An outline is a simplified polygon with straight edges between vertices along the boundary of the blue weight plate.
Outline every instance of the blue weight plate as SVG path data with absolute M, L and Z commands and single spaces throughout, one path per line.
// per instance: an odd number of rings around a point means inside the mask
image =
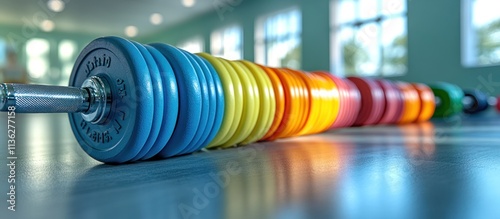
M 195 143 L 196 147 L 192 148 L 186 152 L 191 153 L 197 151 L 207 145 L 207 140 L 210 136 L 213 131 L 216 120 L 217 100 L 217 88 L 212 73 L 208 68 L 201 58 L 193 54 L 186 52 L 186 54 L 190 56 L 193 60 L 192 61 L 196 62 L 201 69 L 201 73 L 205 76 L 207 83 L 207 92 L 209 99 L 209 106 L 207 110 L 208 116 L 207 124 L 200 139 Z
M 189 60 L 194 68 L 200 82 L 201 89 L 202 93 L 202 101 L 200 105 L 202 114 L 197 132 L 194 138 L 186 148 L 179 153 L 181 154 L 192 153 L 198 148 L 200 143 L 203 142 L 208 135 L 210 131 L 207 127 L 214 125 L 209 123 L 210 117 L 213 118 L 213 115 L 211 115 L 211 105 L 213 106 L 215 103 L 215 96 L 212 97 L 210 94 L 209 81 L 204 71 L 200 66 L 196 60 L 194 59 L 193 55 L 183 50 L 181 50 L 186 56 Z
M 131 161 L 141 150 L 149 136 L 153 122 L 154 105 L 153 88 L 147 64 L 140 52 L 130 41 L 117 37 L 103 37 L 93 41 L 83 49 L 76 61 L 70 79 L 69 86 L 80 87 L 89 76 L 96 76 L 101 78 L 109 84 L 112 97 L 111 112 L 103 124 L 93 124 L 84 120 L 80 114 L 69 114 L 70 123 L 75 136 L 83 150 L 96 160 L 108 163 L 121 163 Z
M 162 123 L 161 127 L 160 132 L 156 141 L 151 149 L 140 159 L 144 160 L 149 159 L 153 157 L 161 151 L 170 139 L 174 130 L 176 124 L 179 111 L 179 99 L 178 88 L 176 78 L 172 68 L 170 64 L 166 58 L 157 50 L 149 45 L 145 45 L 145 48 L 148 50 L 155 60 L 159 69 L 161 78 L 162 80 L 164 96 L 163 103 L 164 101 L 164 109 Z
M 211 92 L 215 93 L 216 98 L 215 109 L 214 122 L 209 134 L 205 140 L 205 141 L 201 143 L 199 148 L 196 149 L 199 150 L 205 147 L 212 141 L 219 131 L 221 127 L 224 116 L 225 104 L 225 100 L 224 93 L 221 80 L 218 74 L 215 69 L 208 61 L 201 57 L 194 55 L 198 60 L 199 65 L 206 68 L 206 69 L 212 77 L 214 84 L 211 88 Z
M 193 139 L 197 133 L 202 114 L 200 105 L 202 102 L 202 91 L 198 77 L 193 67 L 186 56 L 181 51 L 174 47 L 166 44 L 155 43 L 151 45 L 164 55 L 166 59 L 170 62 L 177 80 L 179 95 L 179 113 L 177 123 L 171 138 L 165 147 L 157 155 L 161 157 L 169 157 L 177 155 L 186 148 Z
M 162 81 L 158 67 L 153 57 L 146 48 L 137 42 L 131 41 L 141 53 L 145 60 L 149 70 L 149 74 L 151 75 L 151 79 L 153 87 L 154 109 L 153 117 L 154 116 L 152 127 L 148 138 L 141 150 L 131 161 L 136 161 L 142 158 L 152 148 L 154 143 L 155 143 L 161 128 L 163 116 L 164 106 L 164 97 Z

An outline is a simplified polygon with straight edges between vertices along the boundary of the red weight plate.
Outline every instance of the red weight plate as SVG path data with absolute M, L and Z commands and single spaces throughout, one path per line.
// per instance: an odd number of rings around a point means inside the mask
M 344 79 L 343 80 L 346 85 L 347 85 L 349 93 L 349 97 L 348 99 L 349 103 L 348 105 L 350 106 L 348 110 L 350 111 L 349 116 L 346 124 L 344 125 L 347 127 L 353 126 L 356 121 L 357 118 L 361 109 L 361 94 L 357 87 L 350 80 Z
M 500 96 L 498 97 L 497 98 L 497 102 L 496 107 L 499 112 L 500 110 Z
M 392 82 L 391 81 L 391 85 L 396 92 L 396 96 L 397 98 L 395 99 L 399 107 L 398 106 L 398 110 L 395 115 L 390 122 L 392 124 L 397 124 L 402 116 L 402 115 L 404 112 L 404 99 L 403 95 L 397 85 Z
M 354 125 L 359 126 L 372 125 L 377 123 L 380 119 L 384 111 L 385 105 L 385 99 L 383 91 L 381 87 L 377 84 L 375 80 L 371 79 L 356 77 L 348 77 L 348 81 L 349 80 L 354 83 L 359 90 L 361 94 L 361 109 Z
M 403 108 L 403 104 L 400 92 L 390 81 L 381 79 L 376 81 L 381 88 L 384 92 L 385 102 L 385 109 L 383 115 L 377 124 L 391 124 L 399 118 Z

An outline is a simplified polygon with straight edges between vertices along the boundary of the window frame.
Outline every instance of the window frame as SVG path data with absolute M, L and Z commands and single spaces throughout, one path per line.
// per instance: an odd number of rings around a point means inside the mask
M 302 48 L 302 32 L 303 14 L 301 8 L 298 6 L 292 6 L 270 13 L 259 16 L 256 20 L 255 25 L 255 43 L 254 47 L 255 53 L 255 59 L 256 63 L 265 65 L 269 65 L 269 51 L 270 45 L 274 43 L 281 43 L 296 39 L 298 40 L 298 47 Z M 286 15 L 290 16 L 290 14 L 298 12 L 298 23 L 296 32 L 293 32 L 293 30 L 287 30 L 287 34 L 280 36 L 275 36 L 267 35 L 267 22 L 272 19 L 277 19 L 281 15 Z M 270 65 L 274 67 L 287 67 L 285 66 L 280 66 Z M 300 59 L 298 65 L 301 66 Z
M 383 41 L 384 30 L 383 25 L 385 21 L 389 21 L 393 19 L 403 19 L 405 24 L 404 31 L 404 35 L 408 40 L 408 1 L 402 0 L 406 6 L 403 11 L 399 13 L 395 13 L 387 15 L 386 12 L 390 10 L 384 9 L 383 2 L 385 0 L 375 0 L 377 5 L 377 11 L 375 16 L 371 18 L 360 18 L 360 0 L 352 0 L 355 4 L 355 17 L 353 20 L 346 22 L 337 22 L 337 12 L 339 7 L 339 3 L 347 0 L 330 0 L 330 40 L 331 44 L 330 53 L 331 57 L 330 60 L 330 70 L 335 74 L 343 76 L 350 75 L 349 73 L 345 71 L 344 64 L 342 61 L 343 56 L 342 51 L 342 47 L 339 47 L 337 40 L 339 35 L 343 29 L 351 29 L 353 32 L 353 37 L 356 38 L 356 37 L 365 25 L 376 25 L 378 30 L 376 38 L 379 56 L 377 62 L 378 66 L 376 71 L 372 73 L 370 72 L 363 72 L 352 74 L 356 76 L 376 76 L 374 77 L 386 76 L 395 77 L 407 74 L 408 70 L 408 42 L 406 42 L 405 49 L 406 57 L 405 68 L 402 72 L 390 73 L 384 72 L 384 67 L 385 47 Z

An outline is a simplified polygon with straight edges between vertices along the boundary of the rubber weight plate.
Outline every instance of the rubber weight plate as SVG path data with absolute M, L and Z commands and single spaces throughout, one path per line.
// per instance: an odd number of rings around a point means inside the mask
M 274 93 L 274 95 L 276 107 L 275 115 L 273 117 L 272 123 L 269 129 L 265 135 L 260 139 L 262 140 L 266 140 L 274 134 L 278 128 L 281 123 L 285 109 L 285 92 L 282 84 L 279 78 L 273 69 L 263 66 L 259 65 L 260 68 L 263 69 L 271 81 Z
M 144 58 L 148 67 L 152 82 L 153 88 L 154 105 L 153 122 L 151 130 L 148 139 L 141 150 L 131 161 L 136 161 L 140 159 L 149 152 L 158 137 L 161 128 L 163 116 L 164 106 L 163 85 L 158 66 L 157 66 L 156 62 L 153 57 L 146 48 L 142 45 L 136 42 L 132 42 L 140 52 Z
M 75 136 L 83 150 L 96 160 L 108 163 L 121 163 L 129 161 L 139 153 L 146 142 L 152 127 L 154 107 L 153 87 L 147 64 L 140 52 L 132 43 L 117 37 L 103 37 L 93 41 L 85 47 L 78 57 L 70 77 L 69 86 L 80 87 L 87 78 L 94 76 L 102 78 L 109 86 L 113 103 L 110 110 L 110 114 L 104 124 L 93 124 L 84 120 L 80 114 L 69 114 L 70 123 Z
M 257 123 L 258 115 L 260 108 L 260 98 L 258 86 L 253 76 L 243 64 L 239 62 L 227 61 L 232 65 L 241 81 L 242 81 L 244 98 L 245 101 L 240 123 L 235 133 L 231 139 L 222 146 L 231 146 L 239 144 L 250 135 L 256 124 Z
M 162 83 L 164 95 L 164 99 L 162 100 L 164 103 L 164 109 L 161 128 L 155 143 L 151 149 L 140 159 L 144 160 L 149 159 L 155 156 L 163 149 L 170 139 L 176 125 L 179 111 L 179 98 L 177 82 L 172 68 L 170 64 L 166 58 L 157 50 L 149 45 L 145 45 L 145 48 L 148 50 L 155 60 L 160 72 L 160 75 L 162 79 Z
M 316 80 L 319 84 L 319 94 L 323 99 L 322 110 L 321 114 L 326 116 L 318 120 L 321 122 L 317 130 L 314 131 L 314 133 L 324 132 L 330 128 L 339 117 L 340 105 L 340 94 L 339 89 L 331 78 L 323 74 L 318 73 L 314 73 L 310 76 L 317 79 Z
M 295 84 L 290 77 L 290 76 L 284 73 L 279 69 L 273 69 L 279 78 L 281 82 L 285 96 L 285 108 L 282 119 L 276 131 L 267 140 L 273 140 L 287 136 L 285 135 L 289 132 L 293 125 L 297 121 L 293 121 L 294 117 L 299 111 L 298 106 L 300 104 L 298 91 Z
M 221 128 L 224 117 L 225 111 L 225 97 L 222 83 L 220 78 L 214 67 L 205 59 L 197 56 L 195 58 L 199 59 L 199 63 L 200 62 L 206 67 L 211 74 L 214 85 L 211 89 L 210 93 L 211 92 L 215 93 L 216 98 L 215 109 L 215 116 L 212 127 L 211 126 L 210 132 L 208 136 L 198 149 L 202 149 L 202 148 L 207 146 L 215 137 Z
M 473 90 L 464 90 L 464 100 L 465 102 L 463 103 L 464 107 L 463 109 L 464 113 L 470 114 L 474 114 L 479 113 L 485 111 L 488 107 L 489 106 L 488 101 L 488 96 L 484 93 L 479 90 L 475 89 Z
M 231 76 L 233 83 L 233 89 L 236 96 L 235 98 L 236 104 L 235 116 L 232 124 L 227 136 L 224 138 L 219 146 L 224 147 L 234 146 L 238 142 L 234 142 L 234 137 L 235 137 L 236 133 L 242 129 L 238 130 L 238 128 L 243 120 L 242 121 L 244 111 L 247 103 L 245 92 L 245 85 L 249 82 L 245 82 L 239 77 L 239 73 L 229 61 L 224 59 L 218 58 L 218 59 L 228 70 L 230 76 Z M 233 142 L 228 142 L 232 140 Z M 231 143 L 231 145 L 226 144 Z
M 247 144 L 255 142 L 261 139 L 268 131 L 272 125 L 276 110 L 276 105 L 275 94 L 273 89 L 273 85 L 269 76 L 265 73 L 263 69 L 252 63 L 247 61 L 240 61 L 251 73 L 255 78 L 259 89 L 260 99 L 260 106 L 257 123 L 255 127 L 249 137 L 242 142 L 242 144 Z
M 419 95 L 421 103 L 421 109 L 420 114 L 417 119 L 416 122 L 421 122 L 428 121 L 433 115 L 435 111 L 435 100 L 434 95 L 432 91 L 427 85 L 414 83 L 412 85 L 417 91 Z
M 361 101 L 361 94 L 357 87 L 349 80 L 343 80 L 349 89 L 349 112 L 351 112 L 349 115 L 349 120 L 347 120 L 346 127 L 350 127 L 350 126 L 354 125 L 355 122 L 358 116 L 361 109 L 362 102 Z
M 198 131 L 202 113 L 200 104 L 202 104 L 202 92 L 199 80 L 195 70 L 186 56 L 178 49 L 170 45 L 155 43 L 157 44 L 150 44 L 161 53 L 162 53 L 172 66 L 177 80 L 179 95 L 179 110 L 178 121 L 170 140 L 160 153 L 158 155 L 164 158 L 179 155 L 184 149 L 188 147 Z
M 400 118 L 400 116 L 403 106 L 403 104 L 400 97 L 398 96 L 400 95 L 399 91 L 390 81 L 386 80 L 378 80 L 375 82 L 377 82 L 384 92 L 385 102 L 386 103 L 385 108 L 383 115 L 378 123 L 379 124 L 390 124 L 397 119 L 394 118 Z
M 233 86 L 233 82 L 229 73 L 227 69 L 219 60 L 212 56 L 206 53 L 201 53 L 196 54 L 209 62 L 213 66 L 221 80 L 223 90 L 224 94 L 224 113 L 222 123 L 220 129 L 214 138 L 207 147 L 214 147 L 219 146 L 224 139 L 225 139 L 229 132 L 235 116 L 236 103 L 236 98 Z
M 398 123 L 404 124 L 405 123 L 410 123 L 415 122 L 420 114 L 421 108 L 421 104 L 420 97 L 417 91 L 411 84 L 404 82 L 396 82 L 396 84 L 401 92 L 404 100 L 404 108 L 403 113 Z
M 203 143 L 208 136 L 211 128 L 213 124 L 215 113 L 215 108 L 216 98 L 215 93 L 209 92 L 214 88 L 214 84 L 210 72 L 208 72 L 208 69 L 202 67 L 194 57 L 194 55 L 183 50 L 181 50 L 191 63 L 198 77 L 200 85 L 202 97 L 202 101 L 199 106 L 201 107 L 201 116 L 198 129 L 193 139 L 185 149 L 180 152 L 182 154 L 191 153 L 201 148 L 201 143 Z
M 348 77 L 348 81 L 349 80 L 356 85 L 361 95 L 361 108 L 358 116 L 354 125 L 358 126 L 371 125 L 376 124 L 380 119 L 384 111 L 385 105 L 385 99 L 384 94 L 382 89 L 373 79 L 369 79 L 357 77 Z
M 350 109 L 350 105 L 349 88 L 346 83 L 342 79 L 335 76 L 329 73 L 323 72 L 315 72 L 315 73 L 323 76 L 326 77 L 332 81 L 337 88 L 338 90 L 338 99 L 339 97 L 338 106 L 338 114 L 334 122 L 330 127 L 330 129 L 336 128 L 345 127 L 349 119 Z
M 436 100 L 436 108 L 433 117 L 441 118 L 446 117 L 452 116 L 462 112 L 463 108 L 462 101 L 464 95 L 462 90 L 458 86 L 444 82 L 441 82 L 429 85 L 433 92 Z
M 496 108 L 499 112 L 500 110 L 500 96 L 498 97 L 497 98 Z

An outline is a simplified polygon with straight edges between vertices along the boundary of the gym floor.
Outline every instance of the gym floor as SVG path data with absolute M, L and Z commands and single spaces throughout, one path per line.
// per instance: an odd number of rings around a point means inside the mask
M 94 160 L 81 150 L 73 136 L 66 115 L 19 115 L 16 119 L 16 213 L 7 212 L 8 203 L 4 201 L 0 213 L 1 218 L 120 218 L 385 218 L 497 218 L 500 213 L 500 188 L 500 115 L 492 111 L 480 115 L 456 117 L 419 124 L 341 129 L 322 134 L 262 143 L 232 149 L 207 151 L 171 159 L 116 166 L 105 165 Z M 0 186 L 6 200 L 8 189 L 7 180 L 10 167 L 6 165 L 0 165 L 1 175 Z M 0 124 L 7 124 L 6 115 L 0 113 Z M 1 159 L 4 164 L 9 163 L 4 148 Z M 0 133 L 7 133 L 6 125 L 0 125 Z

